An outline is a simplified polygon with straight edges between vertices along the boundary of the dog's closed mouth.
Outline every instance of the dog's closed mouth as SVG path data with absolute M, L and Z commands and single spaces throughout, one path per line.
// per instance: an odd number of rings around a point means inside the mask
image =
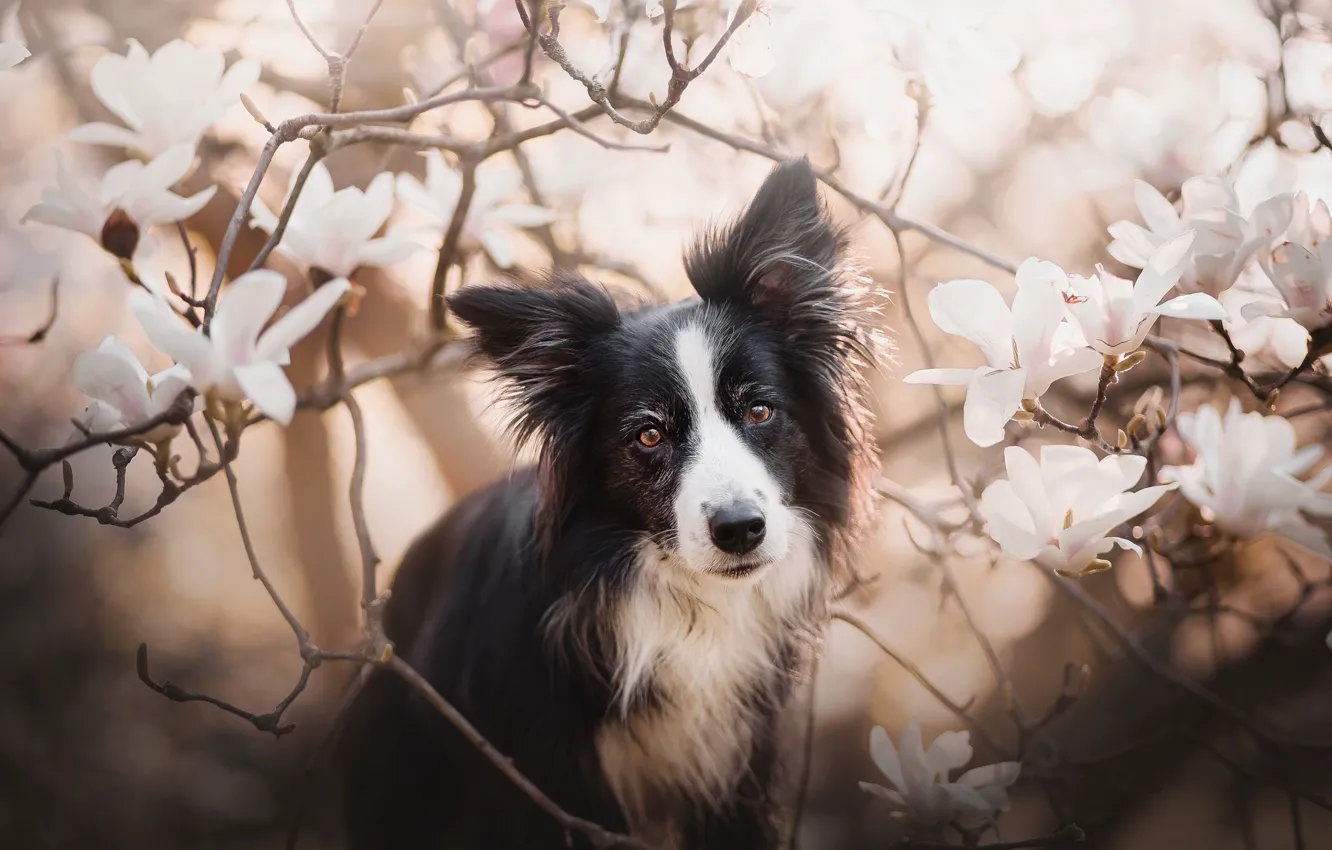
M 734 566 L 727 569 L 717 570 L 712 574 L 726 578 L 740 578 L 749 575 L 765 566 L 767 562 L 757 561 L 756 562 L 746 563 Z

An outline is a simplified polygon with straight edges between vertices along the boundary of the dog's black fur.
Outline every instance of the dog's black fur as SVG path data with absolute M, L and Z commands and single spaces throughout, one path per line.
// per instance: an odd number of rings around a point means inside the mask
M 541 285 L 467 286 L 449 300 L 454 314 L 475 329 L 478 352 L 496 369 L 516 410 L 513 432 L 540 445 L 539 464 L 461 502 L 412 546 L 398 572 L 384 622 L 396 652 L 418 670 L 530 779 L 567 811 L 617 832 L 633 831 L 665 847 L 740 850 L 776 847 L 784 814 L 778 792 L 783 748 L 777 721 L 818 637 L 833 574 L 847 566 L 848 549 L 868 514 L 871 445 L 864 373 L 876 345 L 865 288 L 844 266 L 844 241 L 825 213 L 806 159 L 775 168 L 743 216 L 700 240 L 686 260 L 699 300 L 621 310 L 601 287 L 562 275 Z M 647 782 L 645 796 L 631 807 L 622 799 L 599 749 L 608 730 L 626 729 L 627 741 L 692 697 L 653 666 L 627 687 L 620 610 L 647 570 L 668 569 L 680 536 L 674 506 L 696 423 L 672 365 L 672 343 L 688 324 L 707 338 L 713 358 L 718 409 L 813 534 L 818 576 L 783 605 L 765 607 L 764 663 L 709 705 L 743 727 L 741 768 L 719 787 Z M 537 850 L 568 847 L 564 830 L 515 787 L 423 699 L 388 671 L 376 671 L 351 709 L 338 743 L 351 845 L 359 850 L 440 847 Z M 673 616 L 710 617 L 717 600 L 670 590 Z M 670 440 L 650 450 L 635 438 L 646 426 L 658 427 Z M 756 398 L 773 407 L 772 419 L 757 425 L 744 419 Z M 715 593 L 758 593 L 754 584 Z

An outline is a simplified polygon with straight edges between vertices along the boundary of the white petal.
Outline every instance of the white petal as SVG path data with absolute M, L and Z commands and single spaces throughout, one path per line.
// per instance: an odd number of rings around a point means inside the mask
M 1027 375 L 1025 369 L 995 370 L 988 367 L 980 367 L 973 373 L 964 405 L 964 432 L 977 446 L 986 447 L 996 444 L 1003 439 L 1005 425 L 1021 405 Z
M 256 343 L 262 329 L 279 307 L 286 292 L 286 278 L 281 274 L 273 270 L 261 269 L 241 275 L 223 292 L 212 324 L 211 333 L 214 344 L 227 364 L 240 365 L 248 363 L 256 356 Z
M 1000 479 L 988 485 L 982 495 L 981 512 L 987 523 L 988 533 L 1008 556 L 1017 560 L 1028 560 L 1035 557 L 1046 544 L 1033 533 L 1034 524 L 1027 508 L 1018 497 L 1010 481 Z
M 1182 229 L 1180 219 L 1173 206 L 1161 193 L 1145 181 L 1135 179 L 1134 192 L 1134 199 L 1148 229 L 1166 238 L 1175 237 Z
M 0 70 L 6 70 L 15 66 L 31 55 L 30 51 L 23 45 L 11 42 L 0 42 Z
M 294 414 L 297 399 L 295 392 L 281 366 L 272 362 L 260 362 L 235 368 L 234 373 L 237 381 L 247 397 L 268 417 L 283 425 L 289 424 Z
M 879 798 L 887 801 L 896 807 L 903 810 L 907 809 L 907 803 L 900 793 L 876 784 L 864 782 L 859 782 L 859 787 L 863 791 Z
M 997 785 L 1003 787 L 1011 786 L 1020 776 L 1021 766 L 1019 762 L 1009 761 L 978 767 L 968 771 L 958 778 L 957 783 L 968 787 L 977 788 L 988 785 Z
M 1199 292 L 1179 296 L 1155 307 L 1146 310 L 1147 313 L 1176 318 L 1202 320 L 1224 320 L 1228 318 L 1228 314 L 1224 306 L 1211 295 Z
M 95 95 L 107 108 L 130 127 L 137 130 L 142 128 L 141 120 L 133 108 L 130 91 L 138 83 L 133 64 L 145 53 L 137 41 L 129 39 L 129 56 L 109 53 L 101 57 L 95 64 L 90 75 L 90 84 Z
M 991 803 L 974 788 L 954 783 L 948 783 L 941 786 L 941 790 L 948 796 L 950 803 L 955 812 L 974 817 L 988 819 L 992 816 L 995 808 Z
M 139 364 L 132 356 L 128 359 L 121 351 L 104 348 L 81 352 L 74 361 L 70 378 L 75 387 L 91 398 L 104 402 L 119 411 L 122 417 L 128 421 L 140 421 L 148 415 L 149 399 Z
M 872 760 L 889 781 L 899 789 L 905 788 L 900 761 L 897 750 L 887 732 L 881 726 L 876 726 L 871 730 L 870 739 L 870 752 Z
M 358 246 L 356 254 L 359 266 L 389 266 L 404 260 L 424 248 L 418 243 L 398 237 L 389 236 L 382 238 L 372 239 Z
M 487 229 L 480 234 L 480 241 L 486 252 L 497 267 L 501 269 L 511 268 L 513 264 L 512 250 L 508 239 L 502 231 L 495 229 Z
M 946 333 L 965 337 L 980 347 L 990 365 L 998 367 L 1012 365 L 1012 317 L 1010 309 L 993 285 L 979 280 L 959 279 L 940 284 L 929 291 L 928 302 L 931 316 L 937 326 Z
M 927 384 L 957 386 L 965 386 L 970 382 L 974 369 L 936 368 L 919 370 L 908 375 L 902 379 L 905 384 Z
M 1133 222 L 1127 221 L 1120 221 L 1111 224 L 1107 229 L 1115 239 L 1107 248 L 1108 253 L 1117 260 L 1131 267 L 1142 268 L 1146 266 L 1159 243 L 1148 230 Z
M 350 282 L 343 277 L 328 282 L 318 288 L 308 297 L 293 307 L 270 327 L 259 339 L 256 354 L 259 359 L 269 360 L 287 351 L 316 328 L 326 315 L 351 288 Z
M 940 734 L 931 744 L 926 753 L 927 763 L 936 776 L 946 780 L 951 771 L 962 767 L 971 760 L 973 751 L 970 742 L 970 733 L 965 731 L 947 731 Z
M 1157 305 L 1166 294 L 1179 280 L 1191 262 L 1194 232 L 1187 231 L 1167 242 L 1154 252 L 1149 262 L 1133 286 L 1132 299 L 1134 309 L 1139 313 L 1146 312 Z
M 900 733 L 898 753 L 901 764 L 904 794 L 909 800 L 923 789 L 931 788 L 934 784 L 930 769 L 926 762 L 919 720 L 912 717 Z
M 768 10 L 760 6 L 751 15 L 733 34 L 727 48 L 729 61 L 733 69 L 747 77 L 754 78 L 762 77 L 771 71 L 775 64 L 771 17 Z M 737 5 L 728 18 L 728 26 L 739 6 Z
M 190 328 L 181 317 L 174 313 L 166 301 L 140 289 L 134 289 L 130 296 L 130 306 L 149 339 L 155 347 L 189 370 L 201 391 L 205 391 L 215 378 L 213 364 L 213 347 L 209 339 L 200 332 Z
M 90 144 L 107 145 L 126 148 L 134 148 L 138 141 L 138 135 L 134 132 L 123 127 L 103 122 L 92 122 L 78 126 L 69 132 L 68 137 L 74 141 Z
M 494 208 L 487 213 L 487 220 L 501 222 L 520 228 L 531 228 L 549 224 L 556 220 L 557 214 L 552 210 L 540 206 L 525 204 L 512 204 Z

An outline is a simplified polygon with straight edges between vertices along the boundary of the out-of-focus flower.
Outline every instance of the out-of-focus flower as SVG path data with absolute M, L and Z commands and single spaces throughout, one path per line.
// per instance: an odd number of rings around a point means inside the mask
M 1332 218 L 1324 201 L 1320 199 L 1311 210 L 1306 194 L 1300 192 L 1295 195 L 1293 217 L 1286 236 L 1290 240 L 1260 254 L 1260 265 L 1280 294 L 1281 300 L 1254 301 L 1243 308 L 1245 318 L 1268 316 L 1293 319 L 1309 331 L 1315 330 L 1332 323 L 1332 268 L 1326 260 L 1332 259 L 1332 253 L 1325 255 L 1332 232 Z
M 1016 44 L 1004 36 L 989 19 L 991 12 L 983 3 L 959 0 L 922 3 L 917 0 L 875 0 L 868 7 L 877 13 L 898 65 L 936 97 L 947 99 L 966 96 L 978 77 L 1002 77 L 1012 73 L 1022 54 Z
M 181 221 L 195 214 L 213 197 L 217 187 L 210 187 L 188 198 L 175 195 L 169 189 L 191 169 L 194 157 L 193 148 L 183 145 L 171 149 L 147 163 L 131 160 L 114 165 L 107 171 L 95 196 L 82 189 L 68 172 L 58 150 L 56 156 L 57 187 L 43 190 L 41 202 L 27 211 L 22 220 L 39 222 L 87 234 L 113 255 L 124 260 L 132 260 L 142 232 L 153 225 Z
M 1041 447 L 1039 462 L 1022 447 L 1008 447 L 1004 455 L 1008 478 L 992 482 L 982 494 L 981 510 L 987 522 L 989 534 L 1010 558 L 1034 561 L 1067 576 L 1108 565 L 1099 557 L 1117 545 L 1140 552 L 1140 547 L 1126 539 L 1106 536 L 1113 528 L 1150 508 L 1174 484 L 1151 486 L 1135 492 L 1125 492 L 1140 480 L 1147 460 L 1139 455 L 1113 455 L 1098 460 L 1094 452 L 1078 446 L 1048 445 Z
M 224 73 L 225 59 L 215 47 L 198 47 L 177 39 L 166 43 L 150 56 L 138 41 L 130 39 L 127 55 L 109 53 L 100 58 L 91 72 L 91 85 L 99 100 L 127 126 L 99 122 L 84 124 L 71 131 L 70 138 L 87 143 L 118 146 L 150 159 L 178 145 L 188 145 L 192 150 L 209 127 L 221 118 L 259 78 L 259 64 L 242 58 Z
M 891 788 L 868 782 L 859 783 L 862 790 L 887 801 L 897 810 L 905 813 L 922 826 L 947 823 L 960 815 L 991 821 L 997 812 L 1006 811 L 1009 806 L 1007 790 L 1020 775 L 1020 763 L 1004 762 L 971 769 L 952 782 L 949 778 L 950 772 L 963 767 L 971 760 L 973 753 L 968 732 L 943 732 L 925 749 L 918 719 L 912 718 L 902 730 L 897 747 L 882 727 L 874 726 L 870 736 L 870 751 L 873 761 L 891 784 Z
M 1240 283 L 1220 295 L 1220 300 L 1230 316 L 1225 325 L 1233 343 L 1246 354 L 1243 365 L 1246 370 L 1263 371 L 1292 369 L 1303 362 L 1309 348 L 1309 335 L 1306 329 L 1292 319 L 1269 317 L 1265 315 L 1244 316 L 1245 307 L 1256 301 L 1272 302 L 1281 296 L 1263 275 L 1255 274 L 1247 282 L 1242 278 Z M 1249 281 L 1256 284 L 1261 279 L 1261 283 L 1255 290 Z
M 190 375 L 184 367 L 176 365 L 150 376 L 134 354 L 117 338 L 108 335 L 97 349 L 82 352 L 74 360 L 71 377 L 73 385 L 92 400 L 79 421 L 90 432 L 101 433 L 138 426 L 169 410 L 183 392 L 190 387 Z M 181 429 L 180 424 L 160 424 L 138 436 L 121 441 L 125 445 L 155 444 L 171 440 Z
M 1332 557 L 1332 548 L 1323 532 L 1305 519 L 1301 512 L 1319 516 L 1332 516 L 1332 495 L 1319 492 L 1332 478 L 1332 466 L 1306 482 L 1298 479 L 1322 457 L 1323 447 L 1316 444 L 1297 450 L 1294 427 L 1280 415 L 1264 416 L 1259 412 L 1243 413 L 1238 399 L 1232 399 L 1224 419 L 1210 404 L 1179 415 L 1177 425 L 1179 433 L 1198 455 L 1191 466 L 1167 466 L 1160 471 L 1163 479 L 1178 482 L 1182 495 L 1204 511 L 1204 516 L 1223 531 L 1240 538 L 1253 538 L 1269 532 L 1281 535 L 1318 554 Z
M 1182 187 L 1183 208 L 1182 216 L 1162 194 L 1144 181 L 1135 181 L 1134 198 L 1147 227 L 1125 220 L 1110 224 L 1109 231 L 1115 240 L 1108 246 L 1109 253 L 1119 261 L 1136 268 L 1144 268 L 1154 252 L 1166 242 L 1189 230 L 1196 231 L 1192 266 L 1181 277 L 1181 287 L 1200 290 L 1215 296 L 1234 285 L 1245 265 L 1254 254 L 1276 239 L 1289 225 L 1292 213 L 1292 195 L 1278 195 L 1258 205 L 1247 220 L 1238 213 L 1239 204 L 1232 185 L 1222 178 L 1195 176 L 1185 181 Z
M 131 307 L 152 343 L 188 370 L 192 384 L 202 394 L 211 394 L 220 401 L 238 403 L 248 398 L 268 417 L 284 425 L 289 423 L 294 413 L 297 395 L 281 367 L 289 362 L 289 349 L 313 330 L 352 287 L 344 277 L 325 283 L 266 329 L 265 325 L 280 306 L 287 284 L 282 274 L 271 270 L 257 270 L 238 277 L 222 295 L 209 333 L 188 327 L 163 299 L 138 289 L 131 294 Z
M 6 70 L 15 66 L 31 55 L 30 51 L 23 45 L 11 42 L 0 42 L 0 70 Z
M 1193 233 L 1189 231 L 1158 248 L 1135 282 L 1115 276 L 1098 264 L 1096 274 L 1090 277 L 1071 275 L 1065 297 L 1068 308 L 1092 348 L 1108 357 L 1130 353 L 1140 347 L 1158 316 L 1206 320 L 1222 320 L 1228 316 L 1223 306 L 1207 293 L 1189 293 L 1161 303 L 1161 299 L 1175 285 L 1190 262 Z
M 1075 326 L 1062 321 L 1065 311 L 1064 293 L 1068 287 L 1068 277 L 1056 264 L 1031 258 L 1023 262 L 1016 273 L 1017 289 L 1011 310 L 994 286 L 983 281 L 962 279 L 940 284 L 929 293 L 930 314 L 937 326 L 946 333 L 964 337 L 980 347 L 987 364 L 973 369 L 942 368 L 917 371 L 903 379 L 908 383 L 967 386 L 963 427 L 969 439 L 984 448 L 1002 440 L 1004 425 L 1026 400 L 1037 400 L 1055 380 L 1096 369 L 1104 359 L 1088 346 Z
M 508 269 L 514 260 L 507 232 L 509 228 L 529 228 L 551 223 L 555 217 L 555 212 L 539 206 L 507 202 L 522 186 L 522 175 L 516 168 L 482 166 L 477 169 L 475 190 L 463 225 L 462 244 L 469 249 L 483 248 L 497 267 Z M 403 200 L 428 212 L 435 221 L 429 232 L 436 237 L 450 222 L 462 191 L 462 175 L 449 167 L 438 150 L 426 151 L 426 179 L 424 185 L 411 174 L 399 174 L 397 178 L 398 193 Z
M 393 176 L 387 172 L 378 174 L 364 192 L 354 186 L 334 191 L 331 175 L 320 161 L 314 165 L 295 204 L 277 250 L 329 277 L 349 277 L 358 266 L 387 266 L 404 260 L 420 247 L 413 242 L 393 236 L 373 238 L 391 214 L 394 198 Z M 256 199 L 250 224 L 271 234 L 277 227 L 278 217 Z M 299 173 L 293 171 L 283 206 L 294 190 Z

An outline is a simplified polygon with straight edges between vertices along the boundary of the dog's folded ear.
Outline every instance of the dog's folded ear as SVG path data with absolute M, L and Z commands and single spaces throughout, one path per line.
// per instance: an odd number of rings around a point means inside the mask
M 526 284 L 468 285 L 448 298 L 449 307 L 457 317 L 474 329 L 476 350 L 495 367 L 507 386 L 506 393 L 518 405 L 512 430 L 520 441 L 565 427 L 562 420 L 577 421 L 583 401 L 590 405 L 594 391 L 588 373 L 588 348 L 619 324 L 619 311 L 606 290 L 579 278 L 562 278 Z

